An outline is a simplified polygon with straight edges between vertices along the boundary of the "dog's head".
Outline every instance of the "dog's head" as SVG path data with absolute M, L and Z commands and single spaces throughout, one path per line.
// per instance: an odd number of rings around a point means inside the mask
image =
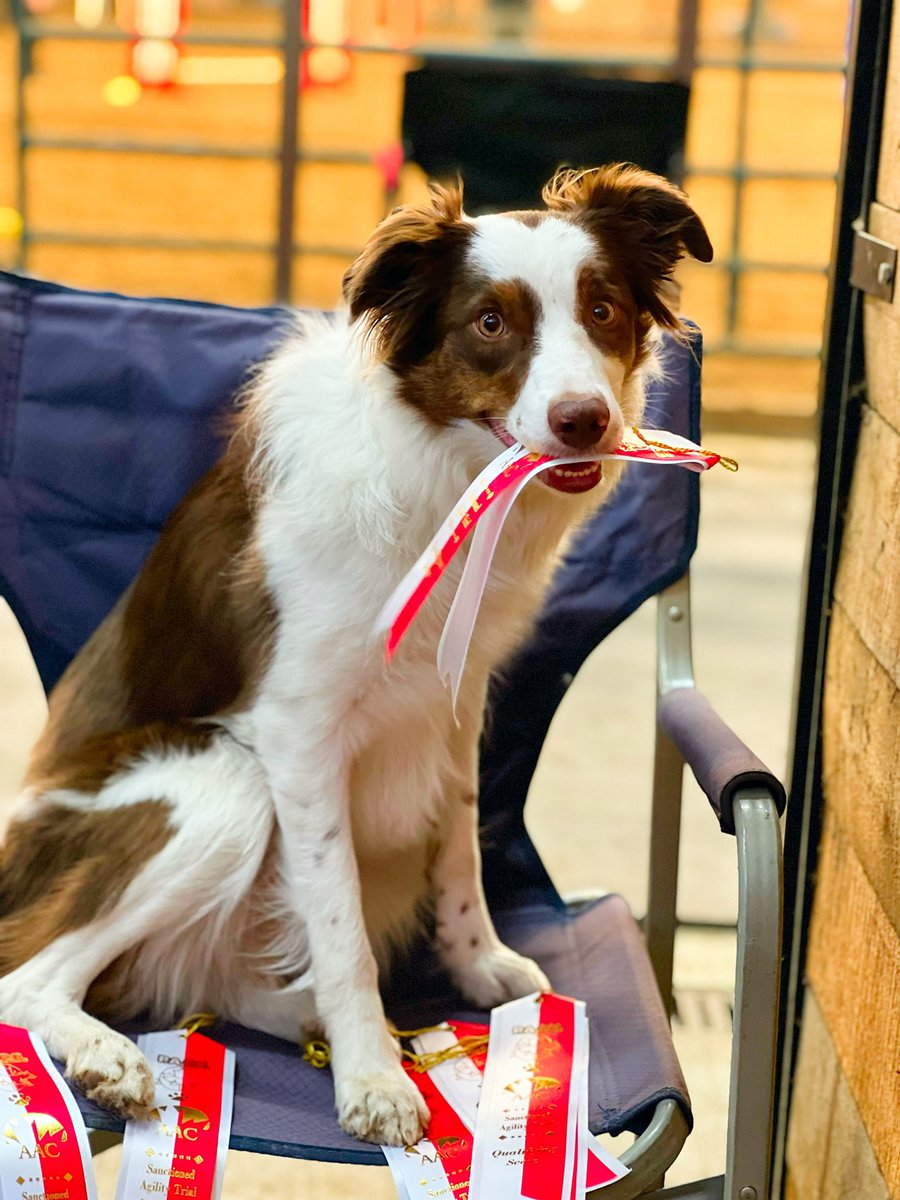
M 379 227 L 343 280 L 351 317 L 363 323 L 379 354 L 397 376 L 401 396 L 434 423 L 475 420 L 508 445 L 518 440 L 531 450 L 561 456 L 593 455 L 618 446 L 627 424 L 637 421 L 640 390 L 630 385 L 651 351 L 654 326 L 681 329 L 667 298 L 674 267 L 685 251 L 704 262 L 713 256 L 704 226 L 682 193 L 663 179 L 626 164 L 584 172 L 561 172 L 544 189 L 545 210 L 469 218 L 463 213 L 461 190 L 433 187 L 430 206 L 397 208 Z M 598 483 L 600 472 L 583 468 L 543 476 L 556 490 L 582 493 Z

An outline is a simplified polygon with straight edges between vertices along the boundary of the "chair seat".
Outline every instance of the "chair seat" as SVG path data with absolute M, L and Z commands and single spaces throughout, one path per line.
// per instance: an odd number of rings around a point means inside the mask
M 499 934 L 511 947 L 534 958 L 545 970 L 557 991 L 586 1000 L 590 1023 L 589 1123 L 593 1132 L 643 1131 L 661 1099 L 674 1098 L 691 1124 L 690 1102 L 640 931 L 621 896 L 609 895 L 575 912 L 549 902 L 508 911 L 495 917 Z M 378 1165 L 385 1162 L 380 1150 L 344 1135 L 335 1121 L 331 1072 L 314 1069 L 301 1059 L 297 1046 L 242 1027 L 223 1023 L 206 1032 L 237 1052 L 236 1088 L 231 1148 L 291 1157 Z M 488 1022 L 487 1014 L 470 1009 L 452 987 L 429 949 L 422 948 L 396 970 L 384 1003 L 399 1028 L 419 1028 L 449 1018 Z M 123 1128 L 113 1117 L 78 1094 L 78 1101 L 88 1127 L 111 1130 Z M 135 1037 L 140 1030 L 131 1026 L 125 1031 Z

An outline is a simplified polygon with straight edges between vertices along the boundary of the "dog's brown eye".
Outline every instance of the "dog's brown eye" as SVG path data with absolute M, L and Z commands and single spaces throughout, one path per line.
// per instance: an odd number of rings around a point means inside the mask
M 601 301 L 594 306 L 592 312 L 592 316 L 595 323 L 602 326 L 607 326 L 614 322 L 617 315 L 617 311 L 614 305 L 608 301 Z
M 498 338 L 506 332 L 506 326 L 501 314 L 495 310 L 487 310 L 479 315 L 476 321 L 476 327 L 483 336 L 490 339 Z

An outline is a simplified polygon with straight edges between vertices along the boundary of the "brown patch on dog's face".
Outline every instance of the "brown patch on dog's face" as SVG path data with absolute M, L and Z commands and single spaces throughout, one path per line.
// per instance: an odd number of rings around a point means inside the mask
M 628 164 L 616 164 L 587 172 L 561 171 L 545 187 L 543 197 L 548 208 L 583 224 L 598 240 L 612 272 L 627 282 L 640 312 L 662 326 L 678 331 L 681 326 L 666 297 L 676 263 L 686 253 L 703 262 L 712 261 L 713 250 L 703 223 L 684 194 L 667 180 Z
M 494 283 L 477 274 L 460 274 L 437 315 L 439 335 L 435 348 L 400 377 L 400 394 L 428 418 L 440 424 L 464 418 L 503 417 L 514 404 L 528 371 L 541 312 L 540 302 L 534 291 L 521 281 Z
M 649 319 L 638 312 L 637 305 L 624 279 L 614 271 L 595 265 L 582 268 L 577 280 L 576 315 L 591 340 L 601 352 L 617 359 L 622 363 L 627 377 L 639 363 L 643 353 L 643 344 L 650 327 Z
M 440 335 L 438 313 L 461 265 L 466 243 L 471 233 L 471 223 L 462 218 L 462 190 L 432 185 L 430 205 L 398 207 L 376 230 L 360 256 L 345 275 L 343 283 L 344 296 L 353 320 L 363 320 L 382 360 L 400 373 L 424 359 L 436 346 Z

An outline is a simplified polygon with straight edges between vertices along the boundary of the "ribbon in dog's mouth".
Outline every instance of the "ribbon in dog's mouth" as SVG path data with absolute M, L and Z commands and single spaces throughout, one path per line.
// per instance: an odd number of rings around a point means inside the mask
M 579 461 L 566 459 L 567 466 L 552 466 L 539 476 L 541 482 L 557 491 L 569 494 L 582 494 L 598 485 L 602 477 L 602 462 L 596 459 Z M 501 420 L 489 416 L 486 420 L 488 427 L 497 439 L 509 449 L 520 444 L 509 432 Z
M 700 473 L 718 464 L 731 471 L 737 470 L 737 463 L 670 432 L 634 428 L 618 448 L 588 460 L 537 454 L 514 441 L 499 421 L 489 421 L 490 427 L 506 447 L 479 475 L 466 490 L 422 554 L 390 596 L 375 623 L 376 635 L 386 634 L 385 657 L 389 662 L 425 600 L 466 538 L 478 526 L 438 648 L 437 663 L 439 674 L 448 686 L 455 705 L 476 618 L 503 523 L 520 491 L 531 479 L 547 473 L 546 481 L 556 490 L 574 494 L 592 489 L 602 478 L 602 461 L 615 458 L 662 465 L 678 465 Z

